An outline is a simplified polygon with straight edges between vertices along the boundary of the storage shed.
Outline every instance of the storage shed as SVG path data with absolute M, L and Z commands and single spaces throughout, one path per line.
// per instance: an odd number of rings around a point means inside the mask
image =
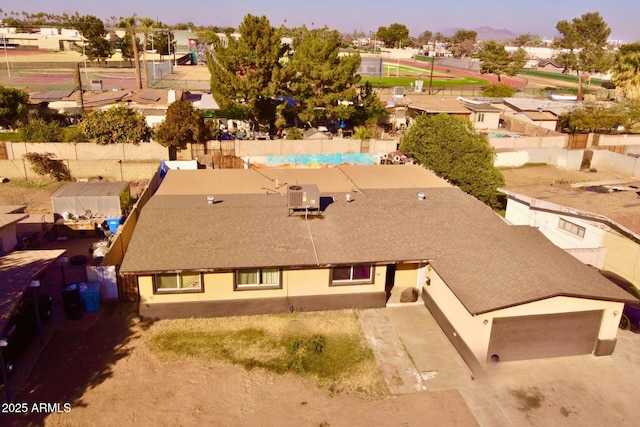
M 119 217 L 123 214 L 122 209 L 121 200 L 127 200 L 130 195 L 130 182 L 75 182 L 64 185 L 51 196 L 53 211 L 54 215 L 64 217 L 69 214 L 74 217 L 79 217 L 85 215 L 92 217 Z

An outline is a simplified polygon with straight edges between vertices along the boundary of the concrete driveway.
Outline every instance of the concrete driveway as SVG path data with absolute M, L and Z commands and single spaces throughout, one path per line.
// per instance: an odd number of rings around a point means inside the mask
M 361 324 L 392 393 L 426 393 L 437 390 L 458 389 L 480 426 L 567 426 L 640 425 L 640 411 L 637 406 L 640 393 L 640 336 L 627 331 L 619 331 L 617 347 L 613 355 L 601 357 L 589 355 L 499 363 L 488 368 L 487 375 L 478 378 L 469 370 L 423 304 L 415 304 L 361 311 L 360 317 Z

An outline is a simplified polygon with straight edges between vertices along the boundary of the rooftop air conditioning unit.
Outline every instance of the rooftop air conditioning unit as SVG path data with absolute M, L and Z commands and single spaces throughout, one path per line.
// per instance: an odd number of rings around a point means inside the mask
M 318 210 L 320 205 L 320 194 L 317 185 L 309 184 L 311 185 L 290 185 L 287 192 L 288 198 L 288 207 L 292 210 Z

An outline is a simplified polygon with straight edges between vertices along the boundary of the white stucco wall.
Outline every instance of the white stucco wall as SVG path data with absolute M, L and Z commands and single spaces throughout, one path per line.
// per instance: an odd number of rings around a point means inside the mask
M 505 219 L 510 223 L 516 225 L 527 225 L 536 227 L 551 241 L 557 246 L 567 251 L 584 263 L 600 269 L 604 268 L 607 251 L 603 240 L 606 233 L 611 232 L 609 227 L 601 223 L 539 210 L 531 210 L 526 203 L 509 198 L 507 204 Z M 559 228 L 559 222 L 560 218 L 586 229 L 583 237 Z
M 580 170 L 583 157 L 583 150 L 566 150 L 555 147 L 542 147 L 540 148 L 530 148 L 516 149 L 509 151 L 498 152 L 494 164 L 497 167 L 516 167 L 521 166 L 527 163 L 543 163 L 567 170 Z M 508 140 L 513 138 L 504 138 Z

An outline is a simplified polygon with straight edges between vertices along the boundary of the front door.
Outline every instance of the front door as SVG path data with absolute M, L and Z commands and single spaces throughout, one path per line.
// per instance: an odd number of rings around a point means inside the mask
M 385 289 L 386 295 L 386 301 L 390 300 L 391 293 L 394 286 L 395 280 L 396 264 L 387 264 L 386 269 Z

